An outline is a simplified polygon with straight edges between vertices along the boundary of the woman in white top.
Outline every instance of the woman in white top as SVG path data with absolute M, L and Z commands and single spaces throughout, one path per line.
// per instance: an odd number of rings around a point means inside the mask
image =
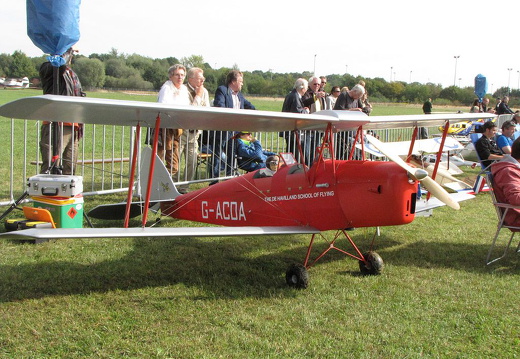
M 330 95 L 326 97 L 326 109 L 329 110 L 333 110 L 337 99 L 339 96 L 341 91 L 339 86 L 333 86 L 331 90 L 331 91 Z

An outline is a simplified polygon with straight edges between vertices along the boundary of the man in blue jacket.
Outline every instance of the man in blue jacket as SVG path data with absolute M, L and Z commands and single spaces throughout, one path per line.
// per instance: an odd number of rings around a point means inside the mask
M 246 99 L 241 92 L 243 85 L 243 73 L 237 70 L 233 70 L 227 74 L 226 85 L 222 85 L 217 88 L 213 104 L 216 107 L 220 107 L 238 109 L 247 109 L 256 110 L 255 106 Z M 234 150 L 233 141 L 227 141 L 234 135 L 229 131 L 214 131 L 210 137 L 213 153 L 213 176 L 217 179 L 223 166 L 227 164 L 226 169 L 226 175 L 231 175 L 233 166 Z

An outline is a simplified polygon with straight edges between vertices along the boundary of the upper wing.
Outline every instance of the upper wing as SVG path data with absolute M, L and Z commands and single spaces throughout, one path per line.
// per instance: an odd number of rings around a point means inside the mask
M 312 114 L 302 114 L 266 111 L 238 110 L 222 108 L 195 106 L 182 106 L 159 103 L 50 95 L 43 95 L 16 100 L 0 107 L 0 116 L 11 118 L 92 124 L 123 125 L 132 126 L 139 124 L 145 127 L 154 127 L 157 115 L 161 116 L 161 128 L 187 128 L 211 130 L 244 130 L 264 132 L 289 131 L 298 129 L 307 130 L 324 130 L 330 122 L 335 130 L 352 130 L 362 126 L 366 129 L 379 129 L 420 126 L 428 127 L 441 125 L 448 119 L 456 120 L 490 118 L 495 116 L 491 114 L 446 114 L 391 116 L 367 116 L 363 113 L 355 111 L 322 111 Z
M 338 119 L 327 116 L 266 111 L 239 110 L 223 108 L 196 106 L 183 106 L 168 104 L 147 102 L 50 95 L 42 95 L 15 100 L 0 107 L 0 116 L 11 118 L 92 124 L 118 125 L 135 126 L 139 123 L 142 127 L 155 127 L 156 116 L 160 115 L 162 128 L 184 128 L 214 130 L 244 130 L 264 132 L 277 131 L 290 131 L 296 129 L 325 129 L 329 122 L 337 122 Z
M 318 229 L 311 227 L 297 227 L 193 227 L 171 228 L 160 228 L 156 227 L 148 228 L 83 228 L 31 229 L 1 233 L 0 236 L 9 239 L 31 239 L 35 240 L 50 239 L 77 238 L 126 238 L 149 237 L 213 237 L 236 236 L 270 235 L 295 234 L 310 234 L 321 233 Z

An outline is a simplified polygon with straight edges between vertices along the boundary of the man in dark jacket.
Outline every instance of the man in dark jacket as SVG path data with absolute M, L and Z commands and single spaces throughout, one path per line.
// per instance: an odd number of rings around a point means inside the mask
M 491 121 L 487 121 L 482 127 L 484 131 L 480 139 L 475 142 L 475 149 L 477 152 L 478 156 L 484 167 L 488 166 L 495 160 L 499 160 L 503 158 L 502 154 L 495 142 L 494 139 L 497 131 L 497 127 L 495 123 Z
M 424 114 L 431 114 L 433 106 L 432 105 L 431 98 L 427 98 L 429 99 L 423 103 L 422 109 Z
M 40 172 L 45 173 L 51 172 L 57 174 L 72 175 L 77 161 L 79 141 L 82 135 L 82 124 L 64 123 L 51 123 L 44 121 L 41 128 L 40 150 L 42 157 L 42 164 Z M 81 84 L 76 74 L 70 67 L 73 56 L 76 51 L 71 47 L 62 56 L 65 62 L 65 64 L 56 69 L 49 61 L 42 64 L 39 71 L 43 92 L 45 94 L 51 94 L 67 96 L 86 96 L 82 89 Z M 58 165 L 61 156 L 61 166 Z M 55 75 L 58 75 L 56 82 Z M 51 130 L 56 127 L 56 131 Z
M 282 108 L 282 112 L 309 114 L 309 108 L 304 106 L 302 98 L 307 91 L 308 87 L 308 81 L 302 78 L 298 78 L 295 83 L 293 89 L 285 98 Z M 296 137 L 293 131 L 286 131 L 284 132 L 280 132 L 279 136 L 285 138 L 287 151 L 288 152 L 292 153 L 295 158 L 299 160 L 299 150 L 296 144 Z
M 237 70 L 233 70 L 227 74 L 226 85 L 222 85 L 217 88 L 213 104 L 216 107 L 220 107 L 238 109 L 247 109 L 256 110 L 255 106 L 244 97 L 241 91 L 243 84 L 243 73 Z M 232 171 L 235 154 L 233 140 L 229 141 L 233 134 L 229 131 L 214 131 L 210 137 L 210 145 L 212 148 L 213 154 L 212 161 L 213 175 L 215 178 L 219 177 L 222 166 L 226 165 L 226 175 L 231 175 Z
M 514 114 L 514 111 L 510 109 L 509 105 L 508 107 L 509 98 L 508 96 L 504 96 L 502 99 L 502 100 L 498 106 L 497 110 L 497 114 L 499 115 L 506 114 Z

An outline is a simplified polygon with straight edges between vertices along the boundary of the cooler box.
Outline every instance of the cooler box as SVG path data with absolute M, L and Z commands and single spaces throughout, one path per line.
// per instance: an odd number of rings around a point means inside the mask
M 82 228 L 83 224 L 83 212 L 84 210 L 83 205 L 84 201 L 82 195 L 71 198 L 62 198 L 39 196 L 33 196 L 32 198 L 34 207 L 48 210 L 51 214 L 57 228 Z
M 30 196 L 41 196 L 64 197 L 74 197 L 83 193 L 83 181 L 82 176 L 64 175 L 59 175 L 41 174 L 30 177 L 27 181 L 27 191 Z

